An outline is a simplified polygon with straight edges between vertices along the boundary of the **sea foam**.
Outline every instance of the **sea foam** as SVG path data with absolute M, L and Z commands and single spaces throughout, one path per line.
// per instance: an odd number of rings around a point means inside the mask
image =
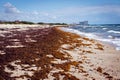
M 116 33 L 120 34 L 120 31 L 109 30 L 108 32 L 111 33 Z
M 82 32 L 78 30 L 69 28 L 67 28 L 61 27 L 63 28 L 59 28 L 62 30 L 68 32 L 74 33 L 80 35 L 85 36 L 89 38 L 101 41 L 109 43 L 115 45 L 116 49 L 116 50 L 120 50 L 120 39 L 118 38 L 104 38 L 101 36 L 99 36 L 93 33 L 88 33 Z M 117 33 L 118 33 L 118 32 L 117 31 Z M 109 35 L 109 37 L 110 37 L 110 36 Z
M 68 32 L 74 33 L 80 35 L 85 36 L 89 38 L 98 38 L 98 36 L 97 36 L 92 33 L 88 33 L 82 32 L 78 30 L 69 28 L 67 28 L 61 27 L 63 28 L 59 28 L 62 30 Z

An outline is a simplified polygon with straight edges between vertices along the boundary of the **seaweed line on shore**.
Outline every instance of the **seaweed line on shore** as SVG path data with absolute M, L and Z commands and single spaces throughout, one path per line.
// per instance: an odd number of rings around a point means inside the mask
M 82 80 L 87 79 L 98 80 L 95 76 L 95 74 L 99 74 L 100 79 L 113 79 L 115 78 L 108 73 L 103 71 L 103 69 L 99 66 L 94 65 L 86 55 L 87 54 L 96 54 L 96 51 L 101 52 L 105 51 L 104 50 L 104 46 L 98 42 L 95 41 L 91 39 L 75 34 L 67 32 L 65 32 L 56 27 L 51 27 L 53 28 L 33 29 L 31 28 L 27 30 L 21 31 L 16 30 L 18 29 L 10 29 L 10 33 L 6 33 L 2 34 L 5 36 L 0 36 L 0 80 L 29 80 L 44 80 Z M 93 71 L 94 75 L 91 74 Z

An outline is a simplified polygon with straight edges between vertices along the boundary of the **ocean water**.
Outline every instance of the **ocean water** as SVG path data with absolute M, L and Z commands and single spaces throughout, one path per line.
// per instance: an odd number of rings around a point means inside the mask
M 107 25 L 109 24 L 106 24 L 102 25 L 96 25 L 82 26 L 72 26 L 68 29 L 62 29 L 68 31 L 82 35 L 87 36 L 87 37 L 102 41 L 106 42 L 116 47 L 116 50 L 120 50 L 120 24 L 111 24 Z

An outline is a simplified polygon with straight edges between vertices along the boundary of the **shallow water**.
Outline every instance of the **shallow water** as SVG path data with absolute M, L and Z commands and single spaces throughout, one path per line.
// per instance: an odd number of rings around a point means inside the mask
M 120 25 L 113 24 L 109 25 L 111 24 L 108 25 L 107 24 L 103 25 L 96 25 L 82 26 L 73 26 L 68 29 L 64 29 L 67 31 L 73 32 L 81 35 L 81 34 L 90 38 L 91 38 L 102 41 L 112 44 L 116 47 L 116 50 L 120 50 Z

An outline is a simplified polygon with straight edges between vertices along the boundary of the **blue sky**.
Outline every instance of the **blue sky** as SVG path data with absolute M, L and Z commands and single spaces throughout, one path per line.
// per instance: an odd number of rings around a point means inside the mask
M 21 20 L 37 22 L 57 22 L 74 23 L 78 23 L 80 21 L 87 20 L 92 24 L 99 24 L 110 23 L 108 24 L 120 23 L 120 0 L 1 0 L 0 3 L 0 20 L 11 20 L 9 21 L 17 20 Z

